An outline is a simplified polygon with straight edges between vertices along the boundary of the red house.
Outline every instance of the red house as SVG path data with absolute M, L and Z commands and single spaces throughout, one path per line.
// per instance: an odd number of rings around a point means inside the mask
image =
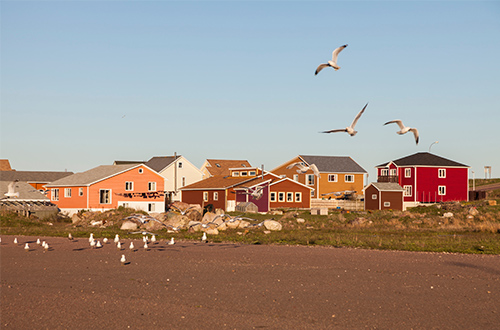
M 404 200 L 405 206 L 415 205 L 419 203 L 430 203 L 452 201 L 468 201 L 468 170 L 470 166 L 459 163 L 427 152 L 421 152 L 376 166 L 378 178 L 377 182 L 389 182 L 398 183 L 404 190 Z

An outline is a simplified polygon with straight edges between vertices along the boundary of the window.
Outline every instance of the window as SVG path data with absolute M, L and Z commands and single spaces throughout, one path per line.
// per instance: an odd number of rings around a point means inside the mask
M 388 176 L 389 170 L 387 169 L 381 169 L 381 176 Z
M 404 196 L 408 197 L 412 196 L 412 186 L 410 185 L 404 185 L 403 190 L 404 188 Z
M 138 173 L 141 174 L 143 173 L 143 169 L 141 168 L 139 168 Z
M 384 202 L 384 207 L 390 207 L 391 203 L 390 205 L 390 202 L 386 202 L 388 201 Z
M 83 188 L 79 188 L 79 196 L 83 196 L 84 192 Z
M 311 197 L 314 197 L 315 195 L 315 190 L 313 189 L 311 189 Z
M 65 188 L 64 191 L 64 197 L 67 198 L 71 198 L 71 188 Z
M 276 192 L 271 192 L 270 195 L 270 201 L 272 202 L 276 202 Z
M 214 192 L 213 195 L 213 200 L 217 201 L 218 199 L 218 192 Z
M 378 195 L 376 194 L 372 194 L 372 199 L 375 200 L 377 199 Z
M 125 182 L 125 190 L 128 191 L 132 191 L 133 189 L 133 182 L 127 181 L 129 182 Z
M 438 186 L 438 195 L 446 195 L 446 186 Z
M 284 202 L 285 196 L 284 192 L 279 192 L 278 195 L 278 201 L 280 202 Z
M 239 174 L 241 174 L 241 176 L 247 176 L 247 171 L 243 171 Z
M 148 203 L 148 212 L 154 212 L 155 210 L 155 203 Z
M 208 192 L 203 192 L 203 199 L 206 203 L 208 200 L 208 195 L 209 197 Z
M 298 182 L 299 180 L 299 175 L 298 174 L 294 174 L 293 176 L 293 180 Z
M 111 191 L 107 189 L 101 189 L 99 192 L 99 203 L 102 204 L 111 204 Z
M 183 163 L 182 162 L 178 162 L 178 168 L 182 168 L 183 167 Z
M 395 176 L 396 174 L 396 169 L 390 169 L 390 174 L 391 176 Z
M 337 180 L 337 174 L 329 174 L 328 177 L 328 182 L 337 182 L 338 178 Z
M 293 193 L 291 192 L 287 192 L 287 202 L 293 202 Z
M 295 192 L 295 202 L 301 202 L 302 200 L 301 196 L 302 196 L 301 192 Z
M 186 184 L 186 178 L 184 177 L 182 177 L 181 183 L 181 187 L 184 187 Z
M 410 178 L 411 176 L 411 168 L 406 168 L 404 174 L 405 172 L 405 176 L 406 178 Z
M 348 174 L 346 175 L 345 176 L 345 182 L 352 183 L 354 182 L 354 175 L 350 175 Z
M 438 178 L 446 178 L 446 169 L 438 169 Z
M 239 176 L 239 172 L 238 171 L 234 171 L 233 173 L 232 171 L 232 176 L 237 177 Z
M 55 189 L 51 189 L 51 200 L 55 201 L 59 201 L 59 189 L 57 188 Z
M 156 182 L 148 182 L 148 190 L 151 191 L 156 191 Z
M 310 174 L 306 175 L 306 181 L 307 185 L 314 185 L 315 181 L 314 178 L 315 180 L 315 175 L 313 174 Z
M 256 175 L 256 171 L 249 171 L 249 176 L 255 176 Z

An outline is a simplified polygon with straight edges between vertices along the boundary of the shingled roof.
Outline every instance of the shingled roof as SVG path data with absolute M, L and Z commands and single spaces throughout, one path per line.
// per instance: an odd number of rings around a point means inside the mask
M 246 160 L 231 160 L 211 159 L 207 159 L 207 161 L 210 166 L 207 166 L 206 169 L 212 176 L 227 175 L 230 173 L 229 169 L 232 168 L 251 167 L 251 164 Z
M 421 152 L 411 155 L 392 161 L 395 165 L 400 166 L 431 166 L 454 167 L 470 167 L 467 165 L 463 164 L 444 158 L 428 152 Z M 375 167 L 385 167 L 391 162 L 386 162 L 388 163 L 381 164 Z
M 372 182 L 371 185 L 375 187 L 377 190 L 382 191 L 401 191 L 405 190 L 397 183 L 381 182 Z
M 63 178 L 50 183 L 46 185 L 46 187 L 61 186 L 87 186 L 104 179 L 115 175 L 133 168 L 140 165 L 136 165 L 131 164 L 129 165 L 102 165 L 84 172 L 77 173 Z
M 177 158 L 174 156 L 161 156 L 151 158 L 150 160 L 144 164 L 157 172 L 160 172 L 167 167 L 176 160 L 182 156 L 178 155 L 177 154 Z
M 299 155 L 308 165 L 315 164 L 320 172 L 333 173 L 368 173 L 361 166 L 350 157 L 346 156 L 319 156 L 303 155 Z
M 73 172 L 65 172 L 43 171 L 0 171 L 0 181 L 11 181 L 18 180 L 22 182 L 27 182 L 34 183 L 38 182 L 43 183 L 47 183 L 55 181 L 73 174 Z

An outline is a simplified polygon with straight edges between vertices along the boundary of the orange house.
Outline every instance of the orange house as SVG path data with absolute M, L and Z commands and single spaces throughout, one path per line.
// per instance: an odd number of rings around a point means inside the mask
M 357 163 L 351 157 L 343 156 L 315 156 L 299 155 L 270 171 L 278 175 L 290 178 L 311 188 L 311 198 L 316 199 L 328 198 L 337 194 L 348 191 L 359 194 L 363 193 L 365 175 L 367 172 Z M 289 169 L 287 167 L 294 163 L 300 163 L 305 166 L 310 166 L 314 164 L 319 169 L 320 177 L 315 176 L 311 169 L 303 173 L 299 173 L 297 166 Z
M 126 165 L 102 165 L 88 171 L 74 174 L 50 183 L 44 186 L 49 190 L 48 196 L 52 203 L 56 204 L 61 211 L 71 215 L 83 209 L 97 211 L 104 211 L 116 208 L 120 206 L 129 207 L 150 212 L 163 212 L 165 208 L 164 179 L 160 174 L 143 164 L 130 164 Z

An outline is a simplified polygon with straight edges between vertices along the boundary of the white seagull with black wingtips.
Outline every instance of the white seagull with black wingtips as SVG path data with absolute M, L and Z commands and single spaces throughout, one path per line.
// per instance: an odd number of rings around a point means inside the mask
M 351 136 L 355 136 L 358 132 L 354 129 L 359 119 L 364 112 L 368 104 L 368 102 L 363 108 L 356 116 L 350 126 L 347 127 L 343 129 L 336 129 L 320 132 L 323 133 L 329 133 L 342 132 L 346 132 Z
M 419 138 L 419 133 L 417 129 L 415 128 L 408 127 L 403 124 L 401 120 L 393 120 L 388 122 L 387 121 L 384 125 L 390 124 L 391 123 L 395 123 L 399 126 L 400 130 L 401 131 L 395 132 L 400 135 L 401 135 L 405 134 L 410 131 L 414 134 L 415 141 L 418 146 Z
M 336 71 L 340 69 L 340 66 L 337 65 L 337 59 L 339 54 L 342 50 L 348 46 L 347 44 L 344 45 L 339 47 L 334 50 L 332 54 L 332 60 L 331 60 L 326 63 L 320 64 L 317 68 L 315 72 L 315 75 L 317 75 L 323 68 L 330 67 L 334 68 L 335 70 Z

